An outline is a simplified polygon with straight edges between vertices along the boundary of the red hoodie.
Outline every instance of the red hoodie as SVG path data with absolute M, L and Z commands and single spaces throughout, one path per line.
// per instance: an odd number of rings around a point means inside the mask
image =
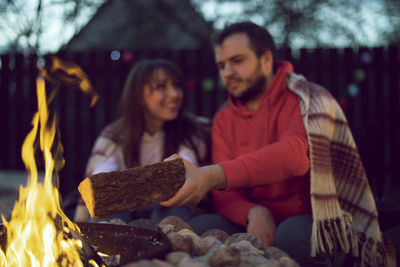
M 287 88 L 286 81 L 287 74 L 294 70 L 290 62 L 277 62 L 277 71 L 272 82 L 266 90 L 259 103 L 258 110 L 252 111 L 238 101 L 229 98 L 229 104 L 220 110 L 213 121 L 212 136 L 213 145 L 212 150 L 213 163 L 217 163 L 223 168 L 227 181 L 226 191 L 216 190 L 212 192 L 214 199 L 216 211 L 236 223 L 245 226 L 248 212 L 253 206 L 262 205 L 267 207 L 278 222 L 292 216 L 311 213 L 309 190 L 310 189 L 308 147 L 306 133 L 301 116 L 298 97 Z

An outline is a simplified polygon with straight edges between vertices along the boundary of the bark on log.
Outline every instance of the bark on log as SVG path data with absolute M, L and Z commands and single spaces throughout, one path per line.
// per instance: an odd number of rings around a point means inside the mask
M 118 213 L 134 211 L 147 207 L 151 204 L 167 200 L 175 194 L 183 184 L 185 180 L 185 169 L 182 159 L 171 160 L 146 166 L 133 168 L 121 171 L 115 171 L 96 174 L 86 178 L 79 184 L 78 189 L 89 211 L 90 215 L 94 218 L 107 218 Z

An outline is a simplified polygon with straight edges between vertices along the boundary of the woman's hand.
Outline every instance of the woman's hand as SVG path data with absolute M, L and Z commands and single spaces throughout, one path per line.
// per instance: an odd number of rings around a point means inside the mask
M 276 224 L 274 219 L 267 207 L 261 206 L 254 206 L 248 213 L 248 219 L 247 232 L 254 235 L 258 236 L 262 240 L 263 248 L 271 246 L 273 242 L 276 229 Z
M 222 169 L 219 165 L 212 165 L 206 166 L 199 168 L 195 166 L 188 161 L 178 155 L 175 154 L 164 160 L 173 160 L 179 158 L 183 160 L 186 171 L 186 178 L 184 184 L 172 198 L 166 201 L 159 203 L 163 206 L 167 206 L 168 207 L 172 206 L 195 205 L 203 199 L 204 197 L 210 190 L 224 188 L 226 184 L 225 176 Z

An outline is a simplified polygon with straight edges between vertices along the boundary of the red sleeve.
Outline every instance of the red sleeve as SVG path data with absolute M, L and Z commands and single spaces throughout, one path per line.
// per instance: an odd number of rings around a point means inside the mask
M 218 214 L 220 214 L 226 217 L 235 223 L 240 225 L 247 226 L 247 215 L 249 211 L 252 207 L 256 206 L 258 204 L 248 201 L 246 195 L 245 190 L 236 190 L 228 191 L 214 190 L 212 192 L 215 208 Z M 219 126 L 218 122 L 214 123 L 213 122 L 212 139 L 213 137 L 212 158 L 213 163 L 216 163 L 228 160 L 232 158 L 233 154 L 230 146 L 223 134 L 223 130 Z
M 277 142 L 265 146 L 257 150 L 240 156 L 236 158 L 232 157 L 223 159 L 220 154 L 222 153 L 220 147 L 224 150 L 228 149 L 225 144 L 224 138 L 220 136 L 219 132 L 223 132 L 216 123 L 213 134 L 213 146 L 215 161 L 223 168 L 227 181 L 226 191 L 238 188 L 263 186 L 281 182 L 290 177 L 303 175 L 309 170 L 308 145 L 306 135 L 299 108 L 297 108 L 290 117 L 290 122 L 287 129 L 282 136 Z

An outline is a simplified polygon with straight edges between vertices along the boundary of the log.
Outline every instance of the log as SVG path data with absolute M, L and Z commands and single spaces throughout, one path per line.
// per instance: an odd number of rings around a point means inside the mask
M 86 178 L 79 184 L 78 189 L 91 216 L 96 219 L 107 218 L 118 213 L 129 212 L 145 208 L 152 204 L 167 200 L 173 196 L 183 184 L 185 180 L 185 168 L 182 160 L 178 158 L 174 160 L 154 164 L 120 171 L 115 171 L 96 174 Z

